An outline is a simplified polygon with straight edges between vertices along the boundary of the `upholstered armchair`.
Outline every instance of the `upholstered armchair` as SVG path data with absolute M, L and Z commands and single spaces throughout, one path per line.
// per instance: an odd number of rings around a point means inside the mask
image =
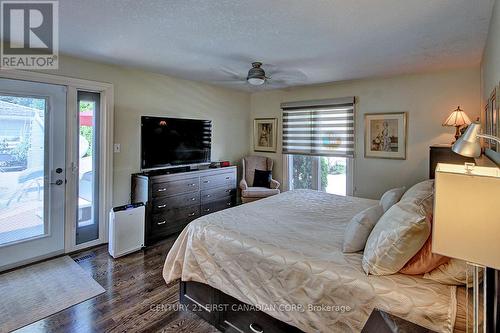
M 242 159 L 242 172 L 243 178 L 240 182 L 242 204 L 243 203 L 254 201 L 280 193 L 279 187 L 281 183 L 271 178 L 270 188 L 262 187 L 253 187 L 255 170 L 272 171 L 273 165 L 273 160 L 262 156 L 248 156 Z

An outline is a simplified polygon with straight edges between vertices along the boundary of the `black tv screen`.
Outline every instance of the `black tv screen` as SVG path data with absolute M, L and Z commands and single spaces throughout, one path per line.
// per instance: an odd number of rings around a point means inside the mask
M 159 117 L 141 116 L 141 153 L 142 159 L 141 163 L 142 169 L 146 169 L 210 162 L 211 150 L 211 120 L 199 120 Z

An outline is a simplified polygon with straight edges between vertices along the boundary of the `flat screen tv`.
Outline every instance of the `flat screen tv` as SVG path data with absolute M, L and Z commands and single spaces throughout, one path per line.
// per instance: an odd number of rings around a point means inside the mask
M 211 120 L 205 120 L 183 119 L 161 117 L 141 116 L 141 165 L 142 169 L 148 169 L 165 167 L 183 165 L 197 164 L 206 162 L 210 162 L 211 154 Z

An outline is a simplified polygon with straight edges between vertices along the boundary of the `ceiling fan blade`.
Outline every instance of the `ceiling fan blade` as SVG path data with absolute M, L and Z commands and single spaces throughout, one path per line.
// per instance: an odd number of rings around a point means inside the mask
M 232 78 L 234 80 L 246 80 L 246 76 L 244 76 L 238 73 L 237 72 L 230 69 L 225 68 L 221 68 L 220 71 L 221 72 Z
M 303 72 L 299 70 L 283 70 L 281 71 L 277 71 L 271 72 L 268 74 L 271 80 L 275 80 L 286 81 L 290 83 L 302 83 L 307 81 L 307 75 Z

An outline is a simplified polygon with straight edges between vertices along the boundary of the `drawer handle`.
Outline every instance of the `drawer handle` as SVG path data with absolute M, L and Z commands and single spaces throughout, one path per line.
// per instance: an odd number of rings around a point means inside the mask
M 168 205 L 165 204 L 157 206 L 157 208 L 161 209 L 166 207 Z
M 192 199 L 191 197 L 191 201 L 195 201 L 197 199 L 193 197 Z
M 209 198 L 212 196 L 209 194 L 208 194 L 204 197 Z
M 228 180 L 231 178 L 229 177 L 224 178 L 227 180 Z
M 249 326 L 250 330 L 255 333 L 264 333 L 264 331 L 261 326 L 257 325 L 259 324 L 251 323 Z
M 196 213 L 194 212 L 191 213 L 187 216 L 191 216 L 189 217 L 196 215 Z
M 205 184 L 211 182 L 209 180 L 206 180 L 202 182 L 205 183 Z
M 165 219 L 164 221 L 159 222 L 156 224 L 161 225 L 162 225 L 166 223 Z
M 194 183 L 190 183 L 192 184 L 189 184 L 187 185 L 192 187 L 197 185 Z
M 157 192 L 163 192 L 167 190 L 166 188 L 160 188 L 162 189 L 158 189 Z

